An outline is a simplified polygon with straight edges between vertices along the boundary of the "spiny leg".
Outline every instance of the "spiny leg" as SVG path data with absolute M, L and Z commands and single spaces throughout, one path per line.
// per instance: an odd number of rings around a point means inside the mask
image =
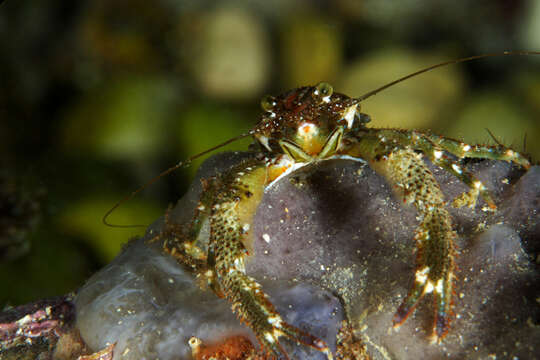
M 447 152 L 459 158 L 478 158 L 508 161 L 524 167 L 527 170 L 530 166 L 530 162 L 521 154 L 501 145 L 492 146 L 482 145 L 470 145 L 456 140 L 430 134 L 422 134 L 422 137 L 432 143 L 434 148 L 430 149 L 428 144 L 427 147 L 425 141 L 420 142 L 422 146 L 422 151 L 429 156 L 432 161 L 437 165 L 445 169 L 453 174 L 471 189 L 468 193 L 463 194 L 454 200 L 453 207 L 469 206 L 471 208 L 475 206 L 478 195 L 482 196 L 488 205 L 490 209 L 495 210 L 496 206 L 484 184 L 465 169 L 458 163 L 449 159 L 443 152 Z
M 332 359 L 332 355 L 328 347 L 323 341 L 288 324 L 284 321 L 266 295 L 259 284 L 245 273 L 244 260 L 248 253 L 247 248 L 251 247 L 249 234 L 249 230 L 253 215 L 260 200 L 267 179 L 266 170 L 263 164 L 255 164 L 248 162 L 231 170 L 228 174 L 217 179 L 214 201 L 211 208 L 210 227 L 209 262 L 213 261 L 219 284 L 224 296 L 232 303 L 232 308 L 239 318 L 253 330 L 263 350 L 272 358 L 276 357 L 288 359 L 286 352 L 278 341 L 280 337 L 285 336 L 298 343 L 310 346 L 326 354 L 328 359 Z
M 530 161 L 521 154 L 507 147 L 500 145 L 491 146 L 485 145 L 470 145 L 460 141 L 431 134 L 423 134 L 432 142 L 452 154 L 460 158 L 479 158 L 484 159 L 508 161 L 524 167 L 527 170 L 530 166 Z
M 422 152 L 436 165 L 448 171 L 470 188 L 469 192 L 463 194 L 454 200 L 454 206 L 459 207 L 466 205 L 470 207 L 474 207 L 479 194 L 488 205 L 491 210 L 496 209 L 496 206 L 489 192 L 483 183 L 461 165 L 448 157 L 448 153 L 461 158 L 461 154 L 455 154 L 456 149 L 466 149 L 471 146 L 455 141 L 429 134 L 425 134 L 417 131 L 399 130 L 380 130 L 375 133 L 378 138 L 389 144 L 398 143 L 404 146 L 409 146 L 414 149 Z
M 424 153 L 436 165 L 450 172 L 471 189 L 469 192 L 463 194 L 454 200 L 453 206 L 458 207 L 465 206 L 474 207 L 476 203 L 476 199 L 480 194 L 491 210 L 496 209 L 496 206 L 489 192 L 483 183 L 470 172 L 465 169 L 460 163 L 449 158 L 447 154 L 451 154 L 460 159 L 467 158 L 482 158 L 507 161 L 513 162 L 526 168 L 530 167 L 529 161 L 522 155 L 508 148 L 501 146 L 470 145 L 457 140 L 445 138 L 437 135 L 423 133 L 415 131 L 388 129 L 367 129 L 368 133 L 370 137 L 375 137 L 388 146 L 395 144 L 403 146 L 409 146 Z
M 416 208 L 421 219 L 415 238 L 417 245 L 417 265 L 414 282 L 407 296 L 399 307 L 394 317 L 394 327 L 401 325 L 414 310 L 421 298 L 427 293 L 433 292 L 435 296 L 435 319 L 433 329 L 433 338 L 438 341 L 448 332 L 452 304 L 454 272 L 455 268 L 454 261 L 455 254 L 454 245 L 455 233 L 452 228 L 451 218 L 446 208 L 443 194 L 436 180 L 422 159 L 422 155 L 415 152 L 412 147 L 401 146 L 393 142 L 385 144 L 381 142 L 379 136 L 363 136 L 347 150 L 350 155 L 370 159 L 370 165 L 377 171 L 386 177 L 406 203 L 412 203 Z
M 175 223 L 170 220 L 170 212 L 173 210 L 171 205 L 164 214 L 164 228 L 159 234 L 147 241 L 151 242 L 162 240 L 163 251 L 169 254 L 177 260 L 181 265 L 186 267 L 196 275 L 202 288 L 208 285 L 218 296 L 223 297 L 215 272 L 215 258 L 213 252 L 208 247 L 208 239 L 200 238 L 200 233 L 204 224 L 209 220 L 214 197 L 218 190 L 218 177 L 215 176 L 201 179 L 201 194 L 197 205 L 194 210 L 191 221 L 187 224 L 179 224 Z
M 328 347 L 323 341 L 293 326 L 286 323 L 281 317 L 266 295 L 263 291 L 261 286 L 252 278 L 243 273 L 241 269 L 233 268 L 229 267 L 226 274 L 222 270 L 218 272 L 225 295 L 232 303 L 232 309 L 244 323 L 246 323 L 255 333 L 261 345 L 262 349 L 269 357 L 273 358 L 288 359 L 286 352 L 279 342 L 279 338 L 283 336 L 288 337 L 294 341 L 314 348 L 326 354 L 328 359 L 333 359 Z
M 421 141 L 418 148 L 423 151 L 426 156 L 432 161 L 432 163 L 444 169 L 452 174 L 467 186 L 469 187 L 469 191 L 455 198 L 452 204 L 455 207 L 467 206 L 471 208 L 475 207 L 478 196 L 481 196 L 491 210 L 495 210 L 497 207 L 485 185 L 470 172 L 459 163 L 447 156 L 447 151 L 437 147 L 432 146 L 424 141 Z
M 436 305 L 436 313 L 433 336 L 437 339 L 443 338 L 449 328 L 453 288 L 455 250 L 454 249 L 454 239 L 456 235 L 452 228 L 451 216 L 445 208 L 444 196 L 436 180 L 423 161 L 420 155 L 409 149 L 402 149 L 391 152 L 387 159 L 379 161 L 385 169 L 386 175 L 390 182 L 397 185 L 403 194 L 405 201 L 414 205 L 421 216 L 421 222 L 417 231 L 416 239 L 418 248 L 417 259 L 417 267 L 414 284 L 408 295 L 398 309 L 394 318 L 395 327 L 401 325 L 415 308 L 422 296 L 426 293 L 434 292 Z
M 471 189 L 467 192 L 463 193 L 454 199 L 452 203 L 453 207 L 458 207 L 467 206 L 471 208 L 475 208 L 478 196 L 481 196 L 491 210 L 496 210 L 497 207 L 486 186 L 470 172 L 463 167 L 463 166 L 447 157 L 441 150 L 435 149 L 428 156 L 433 163 L 451 173 Z
M 444 337 L 448 331 L 451 314 L 451 310 L 453 291 L 454 267 L 454 255 L 453 239 L 455 235 L 450 226 L 448 212 L 444 209 L 434 208 L 429 215 L 425 216 L 420 225 L 415 239 L 417 243 L 417 267 L 414 282 L 407 296 L 394 315 L 394 327 L 400 326 L 414 310 L 421 298 L 427 293 L 433 293 L 436 310 L 433 331 L 433 337 L 436 342 Z

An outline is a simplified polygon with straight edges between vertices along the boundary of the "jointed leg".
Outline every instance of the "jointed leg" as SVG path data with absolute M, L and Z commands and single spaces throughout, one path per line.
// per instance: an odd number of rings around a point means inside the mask
M 438 184 L 432 174 L 422 160 L 420 155 L 409 149 L 403 149 L 392 152 L 385 161 L 380 162 L 388 179 L 400 188 L 404 195 L 407 202 L 411 203 L 415 206 L 422 218 L 417 232 L 416 239 L 418 248 L 417 259 L 417 268 L 413 287 L 393 318 L 395 326 L 399 326 L 411 314 L 418 302 L 425 293 L 434 292 L 437 310 L 434 327 L 434 336 L 436 340 L 441 338 L 448 332 L 451 309 L 451 300 L 453 291 L 454 261 L 455 252 L 453 243 L 456 235 L 452 228 L 451 217 L 446 209 L 443 195 Z
M 213 264 L 222 293 L 231 302 L 233 310 L 241 320 L 249 326 L 254 332 L 262 346 L 262 350 L 272 357 L 289 358 L 279 342 L 280 337 L 285 336 L 296 342 L 305 344 L 325 353 L 330 360 L 333 356 L 327 346 L 323 341 L 288 324 L 284 321 L 263 291 L 261 286 L 252 278 L 246 275 L 244 265 L 244 260 L 248 253 L 249 230 L 253 215 L 262 195 L 266 178 L 266 169 L 262 166 L 245 164 L 234 168 L 228 175 L 218 178 L 214 195 L 214 201 L 211 208 L 210 225 L 209 263 Z
M 522 155 L 508 148 L 501 146 L 469 145 L 459 141 L 430 134 L 426 134 L 415 131 L 393 130 L 375 130 L 371 136 L 375 137 L 388 146 L 395 144 L 402 146 L 409 146 L 414 149 L 422 151 L 436 165 L 450 172 L 470 188 L 469 192 L 463 194 L 454 201 L 453 206 L 458 207 L 465 206 L 474 207 L 476 203 L 476 199 L 480 195 L 486 202 L 491 210 L 496 209 L 496 206 L 489 192 L 483 183 L 467 170 L 458 162 L 452 160 L 447 154 L 451 154 L 460 159 L 465 158 L 481 158 L 510 161 L 527 168 L 531 167 L 529 161 Z
M 204 196 L 200 200 L 199 205 L 196 209 L 191 222 L 187 225 L 171 222 L 169 217 L 172 207 L 170 206 L 165 213 L 164 218 L 164 227 L 162 231 L 147 242 L 161 241 L 163 251 L 169 254 L 177 260 L 181 265 L 186 267 L 192 272 L 196 274 L 201 286 L 204 287 L 208 285 L 216 291 L 218 291 L 217 282 L 213 273 L 209 270 L 206 251 L 198 244 L 201 227 L 203 222 L 208 218 L 209 212 L 205 210 L 206 200 Z
M 443 154 L 441 156 L 439 150 L 435 150 L 429 157 L 434 164 L 446 170 L 451 173 L 469 187 L 469 191 L 460 195 L 453 200 L 452 205 L 455 207 L 467 206 L 471 208 L 475 208 L 478 196 L 481 196 L 491 210 L 495 210 L 497 207 L 485 185 L 471 173 L 462 166 L 449 158 Z
M 439 148 L 430 147 L 422 141 L 419 145 L 419 149 L 423 151 L 426 156 L 432 161 L 432 163 L 444 169 L 452 174 L 470 188 L 469 192 L 461 194 L 453 202 L 453 206 L 457 207 L 466 206 L 474 209 L 478 197 L 480 194 L 491 210 L 496 209 L 496 206 L 490 194 L 485 185 L 459 163 L 451 159 L 447 156 L 446 151 Z
M 454 272 L 455 268 L 454 261 L 455 254 L 454 245 L 455 233 L 452 228 L 451 217 L 447 210 L 443 194 L 436 180 L 422 159 L 422 155 L 415 152 L 412 147 L 403 147 L 396 144 L 386 145 L 380 142 L 380 138 L 376 137 L 369 138 L 364 136 L 350 151 L 351 155 L 369 159 L 372 167 L 386 177 L 406 203 L 414 204 L 421 218 L 415 238 L 417 245 L 417 265 L 414 282 L 407 296 L 399 307 L 394 317 L 394 327 L 400 326 L 414 310 L 421 298 L 427 293 L 434 292 L 436 307 L 433 335 L 435 340 L 441 339 L 448 331 L 451 312 Z
M 459 158 L 479 158 L 508 161 L 513 162 L 526 168 L 530 167 L 529 161 L 522 155 L 508 148 L 501 146 L 469 145 L 456 140 L 445 138 L 430 134 L 421 134 L 421 137 L 426 139 L 434 145 L 430 147 L 424 140 L 419 142 L 422 151 L 437 165 L 452 173 L 471 189 L 468 193 L 463 194 L 454 200 L 453 205 L 456 207 L 465 206 L 473 207 L 475 206 L 478 195 L 482 196 L 488 205 L 492 210 L 497 209 L 486 187 L 469 172 L 458 163 L 451 160 L 445 155 L 445 151 Z
M 452 154 L 460 158 L 476 158 L 507 161 L 515 163 L 522 166 L 527 169 L 530 167 L 530 162 L 521 154 L 509 148 L 499 145 L 492 146 L 482 145 L 470 145 L 459 141 L 430 134 L 424 134 L 429 140 L 438 146 Z
M 281 358 L 288 359 L 286 352 L 279 342 L 279 338 L 283 336 L 288 337 L 294 341 L 309 346 L 327 354 L 328 360 L 332 358 L 330 351 L 326 344 L 321 340 L 290 325 L 284 321 L 263 291 L 261 286 L 252 278 L 248 276 L 240 269 L 234 266 L 227 269 L 219 270 L 221 286 L 224 291 L 226 297 L 231 301 L 233 310 L 243 322 L 247 324 L 255 333 L 261 345 L 263 351 L 272 357 L 278 356 Z
M 430 215 L 424 217 L 415 238 L 417 242 L 417 266 L 414 283 L 407 296 L 398 309 L 394 317 L 394 326 L 400 326 L 413 311 L 424 294 L 433 292 L 436 310 L 433 331 L 433 340 L 437 341 L 446 335 L 449 328 L 453 292 L 454 266 L 455 251 L 453 243 L 455 235 L 449 222 L 449 214 L 445 209 L 437 208 L 432 210 Z

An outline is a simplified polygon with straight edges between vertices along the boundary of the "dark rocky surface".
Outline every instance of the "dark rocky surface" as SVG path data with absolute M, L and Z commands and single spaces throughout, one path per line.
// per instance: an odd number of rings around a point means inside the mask
M 193 336 L 201 339 L 203 343 L 214 342 L 228 335 L 244 335 L 256 342 L 250 331 L 235 318 L 227 301 L 219 298 L 209 290 L 201 290 L 191 275 L 178 266 L 175 260 L 162 254 L 159 249 L 149 248 L 142 240 L 136 240 L 128 245 L 124 252 L 103 270 L 91 278 L 78 295 L 76 303 L 78 309 L 77 324 L 82 336 L 92 349 L 103 349 L 107 344 L 116 341 L 115 359 L 168 359 L 189 358 L 191 353 L 188 341 Z M 339 300 L 330 293 L 312 285 L 299 283 L 290 285 L 285 282 L 268 282 L 265 287 L 277 308 L 284 314 L 286 320 L 317 335 L 330 342 L 335 338 L 343 316 Z M 322 355 L 303 348 L 291 349 L 307 358 L 323 359 Z
M 500 211 L 494 213 L 481 211 L 484 203 L 480 200 L 475 209 L 464 208 L 451 210 L 458 235 L 457 279 L 454 311 L 456 316 L 449 334 L 439 346 L 431 344 L 429 338 L 433 321 L 432 301 L 428 294 L 414 313 L 396 332 L 392 327 L 392 317 L 413 280 L 415 263 L 413 235 L 417 222 L 414 208 L 404 206 L 395 198 L 386 182 L 368 167 L 357 163 L 335 161 L 318 165 L 316 170 L 295 174 L 279 183 L 265 195 L 255 220 L 255 261 L 248 263 L 248 273 L 283 281 L 292 278 L 328 288 L 344 300 L 350 319 L 361 334 L 374 358 L 410 359 L 425 358 L 486 358 L 490 356 L 528 358 L 537 356 L 540 344 L 540 311 L 537 301 L 539 294 L 538 265 L 535 261 L 540 237 L 539 227 L 540 167 L 533 167 L 520 178 L 522 172 L 508 163 L 491 161 L 471 162 L 467 167 L 490 188 Z M 448 200 L 467 190 L 459 181 L 440 169 L 432 168 Z
M 495 213 L 482 211 L 484 204 L 481 200 L 473 211 L 468 208 L 450 209 L 458 236 L 457 274 L 454 318 L 450 332 L 441 344 L 431 344 L 429 337 L 433 320 L 432 298 L 428 294 L 414 313 L 397 331 L 392 328 L 392 317 L 414 277 L 414 233 L 417 222 L 415 211 L 398 201 L 385 181 L 363 163 L 335 160 L 302 169 L 282 180 L 266 192 L 252 225 L 253 253 L 247 264 L 247 274 L 258 279 L 286 320 L 323 338 L 335 347 L 335 333 L 342 317 L 346 315 L 374 359 L 506 358 L 535 359 L 540 349 L 539 269 L 537 260 L 540 240 L 540 167 L 534 166 L 526 173 L 505 162 L 485 161 L 468 162 L 467 167 L 490 188 L 499 210 Z M 116 340 L 115 358 L 189 358 L 188 340 L 192 335 L 211 342 L 230 335 L 243 334 L 256 343 L 249 330 L 239 323 L 231 313 L 229 304 L 209 291 L 198 288 L 192 276 L 188 274 L 167 255 L 138 240 L 129 244 L 116 260 L 91 278 L 79 292 L 75 301 L 77 309 L 77 326 L 85 342 L 96 352 Z M 193 187 L 170 213 L 171 222 L 184 223 L 190 219 L 200 187 L 195 180 Z M 433 168 L 434 173 L 449 201 L 467 189 L 445 171 Z M 219 155 L 204 165 L 199 176 L 205 177 L 224 169 L 244 154 L 235 156 Z M 321 354 L 304 354 L 305 348 L 287 344 L 293 358 L 310 359 Z M 148 239 L 163 227 L 163 219 L 149 227 Z

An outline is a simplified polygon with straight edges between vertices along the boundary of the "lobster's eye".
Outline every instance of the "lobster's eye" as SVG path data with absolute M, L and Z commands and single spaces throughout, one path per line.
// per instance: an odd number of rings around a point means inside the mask
M 313 95 L 314 99 L 321 101 L 328 101 L 328 100 L 333 93 L 333 87 L 329 84 L 325 82 L 322 82 L 317 85 L 313 91 Z
M 261 100 L 261 108 L 266 112 L 270 112 L 274 109 L 277 104 L 277 103 L 274 97 L 269 95 L 265 95 Z

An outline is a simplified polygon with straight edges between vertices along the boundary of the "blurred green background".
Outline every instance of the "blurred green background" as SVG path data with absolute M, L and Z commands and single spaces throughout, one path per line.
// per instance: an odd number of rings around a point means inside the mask
M 411 1 L 369 0 L 304 1 L 184 1 L 178 0 L 132 1 L 5 0 L 0 6 L 0 306 L 21 304 L 38 298 L 62 294 L 79 287 L 90 275 L 113 258 L 127 238 L 141 233 L 141 229 L 118 229 L 102 226 L 101 217 L 116 201 L 174 163 L 250 128 L 258 119 L 260 97 L 266 93 L 276 94 L 293 87 L 325 81 L 332 83 L 336 90 L 355 97 L 408 73 L 443 60 L 510 49 L 540 50 L 540 1 L 500 0 L 451 2 L 440 0 Z M 495 58 L 444 68 L 399 85 L 363 102 L 363 111 L 372 115 L 374 126 L 426 129 L 470 142 L 493 143 L 485 127 L 506 144 L 522 151 L 525 134 L 527 150 L 537 161 L 540 157 L 540 56 Z M 109 221 L 124 224 L 147 224 L 162 214 L 168 203 L 175 202 L 185 191 L 199 163 L 161 180 L 115 212 Z M 247 140 L 226 149 L 246 149 Z

